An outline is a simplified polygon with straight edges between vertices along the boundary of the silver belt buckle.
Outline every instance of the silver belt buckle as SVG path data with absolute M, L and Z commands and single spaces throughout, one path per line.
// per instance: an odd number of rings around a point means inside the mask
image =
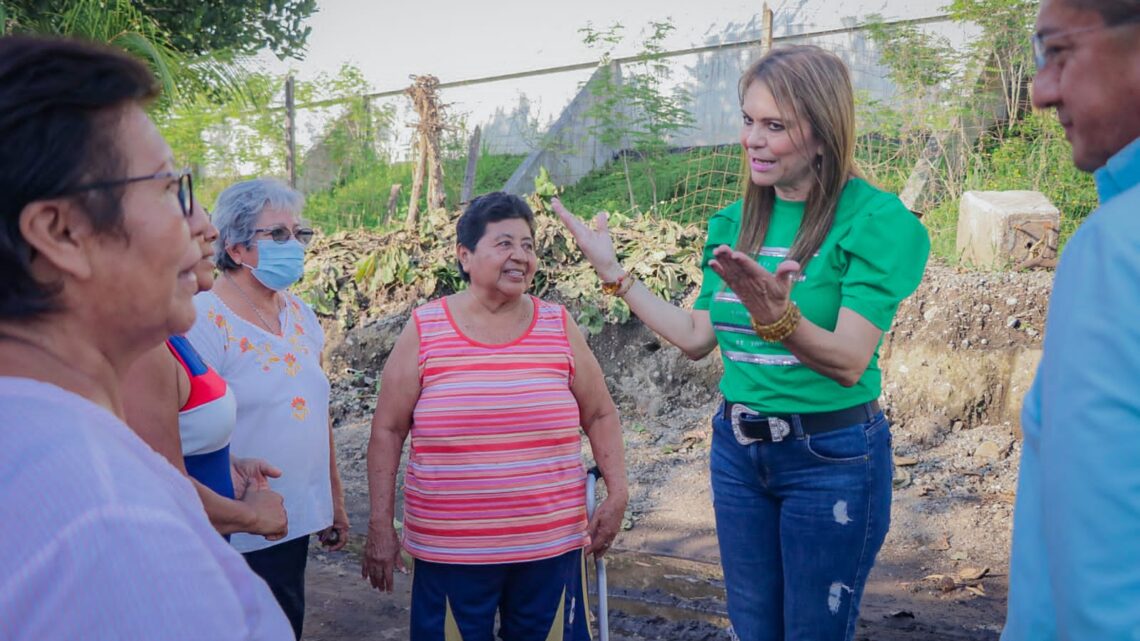
M 755 442 L 761 442 L 763 439 L 749 437 L 743 434 L 740 425 L 740 419 L 742 415 L 747 413 L 759 417 L 760 414 L 741 404 L 733 404 L 730 415 L 731 423 L 735 439 L 742 445 L 749 445 Z M 781 442 L 792 431 L 789 423 L 780 417 L 767 417 L 771 437 L 771 442 L 776 443 Z

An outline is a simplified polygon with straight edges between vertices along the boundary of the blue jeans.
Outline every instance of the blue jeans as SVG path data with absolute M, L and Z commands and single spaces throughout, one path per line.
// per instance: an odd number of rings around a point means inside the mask
M 792 421 L 792 433 L 780 443 L 738 444 L 730 423 L 719 410 L 713 421 L 711 475 L 716 526 L 727 593 L 728 615 L 740 641 L 852 641 L 861 597 L 869 573 L 889 527 L 893 472 L 889 424 L 881 413 L 867 422 L 815 435 L 805 435 L 798 421 Z

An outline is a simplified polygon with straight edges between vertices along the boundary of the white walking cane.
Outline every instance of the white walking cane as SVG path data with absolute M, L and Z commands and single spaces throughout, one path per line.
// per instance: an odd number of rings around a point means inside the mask
M 598 602 L 598 615 L 599 637 L 600 641 L 609 641 L 608 616 L 608 602 L 605 557 L 595 556 L 595 562 Z M 587 472 L 586 487 L 586 501 L 588 518 L 592 518 L 595 510 L 595 496 L 597 480 L 602 478 L 602 473 L 598 467 L 594 467 Z

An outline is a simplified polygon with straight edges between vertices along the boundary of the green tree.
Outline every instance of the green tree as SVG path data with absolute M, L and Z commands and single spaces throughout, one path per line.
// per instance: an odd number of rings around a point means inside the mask
M 315 0 L 136 0 L 135 4 L 170 33 L 172 44 L 179 50 L 196 54 L 225 50 L 243 54 L 251 54 L 267 48 L 280 58 L 301 58 L 311 31 L 304 23 L 318 8 Z
M 622 64 L 619 71 L 613 63 L 613 51 L 624 41 L 624 28 L 619 22 L 599 31 L 590 24 L 579 30 L 586 45 L 602 51 L 598 73 L 588 86 L 596 101 L 585 114 L 592 120 L 591 131 L 603 145 L 620 150 L 631 209 L 637 209 L 626 151 L 631 151 L 643 160 L 659 158 L 668 151 L 670 137 L 692 127 L 694 120 L 688 108 L 690 97 L 687 92 L 679 88 L 667 92 L 666 86 L 671 71 L 665 60 L 664 40 L 676 27 L 668 20 L 651 22 L 638 54 Z M 660 200 L 651 163 L 647 163 L 653 202 L 647 210 L 653 211 Z
M 3 0 L 10 18 L 14 17 L 23 23 L 40 26 L 55 24 L 78 9 L 85 15 L 90 15 L 90 6 L 109 5 L 108 13 L 122 12 L 124 3 L 139 16 L 147 18 L 160 30 L 167 34 L 166 43 L 176 51 L 193 56 L 199 56 L 222 51 L 234 54 L 252 54 L 264 48 L 271 50 L 280 58 L 290 57 L 299 58 L 304 52 L 305 44 L 311 30 L 304 23 L 317 9 L 316 0 L 133 0 L 123 3 L 113 1 L 103 3 L 84 0 Z M 59 33 L 54 29 L 41 29 L 46 32 Z
M 1033 64 L 1029 36 L 1032 32 L 1039 0 L 953 0 L 946 8 L 953 19 L 960 22 L 971 22 L 981 27 L 983 33 L 973 44 L 972 50 L 976 59 L 997 75 L 1002 83 L 1011 132 L 1014 124 L 1030 111 L 1028 87 L 1035 70 Z
M 250 102 L 244 79 L 246 72 L 241 62 L 230 55 L 194 54 L 179 50 L 172 44 L 169 34 L 159 22 L 143 11 L 131 0 L 47 0 L 34 2 L 27 0 L 0 0 L 0 21 L 6 33 L 29 33 L 75 37 L 107 43 L 125 50 L 144 60 L 150 65 L 163 89 L 159 105 L 160 110 L 193 96 L 194 100 L 205 97 L 215 102 Z

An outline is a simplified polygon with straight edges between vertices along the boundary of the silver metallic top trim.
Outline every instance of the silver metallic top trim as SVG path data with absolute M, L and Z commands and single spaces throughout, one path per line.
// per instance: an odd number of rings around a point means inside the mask
M 758 354 L 734 351 L 725 351 L 724 356 L 731 361 L 751 364 L 773 366 L 800 366 L 801 362 L 794 355 L 766 354 Z

